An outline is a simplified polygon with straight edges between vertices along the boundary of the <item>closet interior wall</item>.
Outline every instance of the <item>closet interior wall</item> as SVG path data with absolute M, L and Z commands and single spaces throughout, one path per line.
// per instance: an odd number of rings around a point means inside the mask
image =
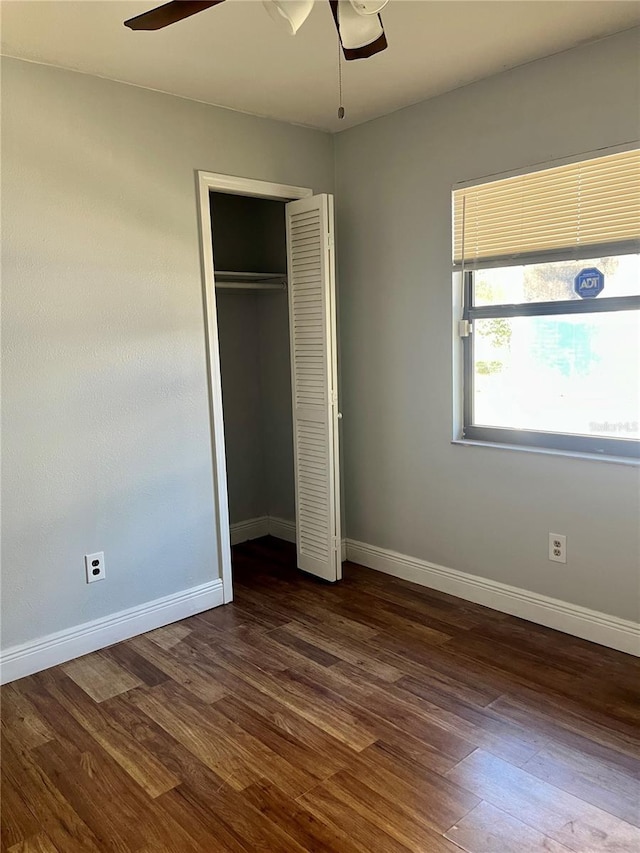
M 224 420 L 230 523 L 234 524 L 267 516 L 295 523 L 294 459 L 288 313 L 286 290 L 228 289 L 216 287 L 216 296 Z M 221 271 L 258 273 L 285 273 L 286 267 L 285 207 L 283 202 L 213 192 L 210 197 L 214 261 L 217 278 Z

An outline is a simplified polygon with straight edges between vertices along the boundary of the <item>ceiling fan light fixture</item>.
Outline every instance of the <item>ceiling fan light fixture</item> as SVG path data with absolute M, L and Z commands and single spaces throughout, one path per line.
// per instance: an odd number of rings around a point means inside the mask
M 338 0 L 338 24 L 341 42 L 344 49 L 355 49 L 364 47 L 372 43 L 382 36 L 384 32 L 380 19 L 377 14 L 362 14 L 355 9 L 351 0 Z
M 283 26 L 290 35 L 295 35 L 298 30 L 307 19 L 313 8 L 314 0 L 263 0 L 263 4 L 272 19 L 281 26 Z
M 366 16 L 379 14 L 386 5 L 388 4 L 389 0 L 349 0 L 354 9 L 359 15 Z
M 344 58 L 348 61 L 369 58 L 387 49 L 388 45 L 379 11 L 386 6 L 388 0 L 328 0 Z M 221 3 L 225 0 L 173 0 L 125 21 L 124 25 L 133 30 L 159 30 Z M 291 35 L 295 35 L 312 11 L 316 0 L 263 0 L 263 4 L 271 17 Z

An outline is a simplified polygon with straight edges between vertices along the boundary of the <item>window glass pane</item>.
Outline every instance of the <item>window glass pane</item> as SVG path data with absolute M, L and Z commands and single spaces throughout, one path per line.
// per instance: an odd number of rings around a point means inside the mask
M 474 285 L 473 302 L 475 306 L 581 299 L 574 291 L 574 279 L 584 269 L 596 267 L 604 276 L 604 288 L 597 298 L 627 296 L 640 294 L 640 255 L 623 255 L 614 257 L 524 265 L 474 271 L 473 275 Z
M 640 434 L 640 310 L 618 312 L 486 319 L 473 322 L 474 420 L 475 425 L 639 440 Z

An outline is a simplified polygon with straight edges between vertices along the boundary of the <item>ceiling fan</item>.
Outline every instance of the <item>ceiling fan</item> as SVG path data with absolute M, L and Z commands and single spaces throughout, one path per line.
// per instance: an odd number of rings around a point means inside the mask
M 379 13 L 389 0 L 328 0 L 333 16 L 345 59 L 352 60 L 370 57 L 386 49 L 387 42 Z M 131 30 L 154 30 L 163 28 L 223 2 L 225 0 L 174 0 L 123 22 Z M 264 5 L 271 16 L 294 35 L 310 14 L 314 5 L 314 0 L 263 0 Z

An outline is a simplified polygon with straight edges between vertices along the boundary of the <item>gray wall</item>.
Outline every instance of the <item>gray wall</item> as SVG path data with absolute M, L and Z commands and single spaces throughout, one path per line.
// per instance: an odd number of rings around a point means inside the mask
M 333 142 L 326 134 L 240 114 L 93 77 L 14 60 L 2 60 L 3 342 L 3 520 L 2 553 L 3 647 L 10 646 L 200 584 L 216 577 L 211 462 L 194 169 L 202 169 L 310 187 L 319 192 L 333 191 Z M 105 550 L 107 580 L 88 586 L 84 580 L 83 553 Z
M 294 454 L 288 306 L 286 293 L 277 292 L 260 297 L 260 353 L 265 472 L 267 496 L 267 515 L 295 522 Z
M 639 137 L 638 30 L 533 63 L 339 134 L 336 143 L 341 325 L 342 394 L 347 535 L 352 538 L 626 618 L 639 618 L 639 469 L 568 458 L 451 445 L 452 427 L 451 188 L 454 183 L 625 142 Z M 550 531 L 568 535 L 568 562 L 565 567 L 547 560 L 547 536 Z
M 234 523 L 267 515 L 267 493 L 265 469 L 262 387 L 260 372 L 260 329 L 258 295 L 245 292 L 217 292 L 218 329 L 225 432 L 225 441 L 230 523 Z
M 218 323 L 220 348 L 230 520 L 231 524 L 267 515 L 295 522 L 293 436 L 287 295 L 283 292 L 251 293 L 219 291 L 217 295 Z

